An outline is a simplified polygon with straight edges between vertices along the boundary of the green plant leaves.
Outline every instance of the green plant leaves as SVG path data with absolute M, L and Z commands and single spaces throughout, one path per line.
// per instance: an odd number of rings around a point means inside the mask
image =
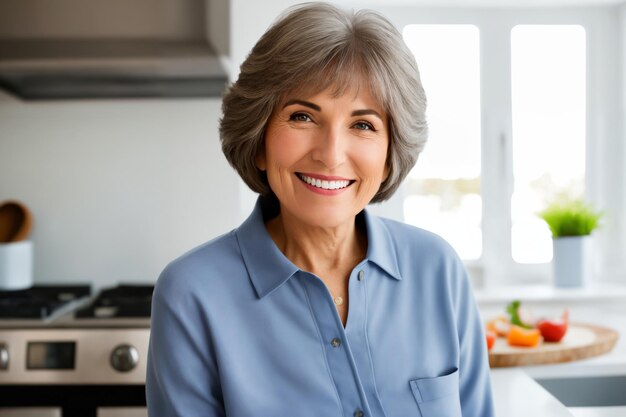
M 604 213 L 594 210 L 592 206 L 581 200 L 570 200 L 568 201 L 561 201 L 553 203 L 538 215 L 546 221 L 551 231 L 554 238 L 570 236 L 579 236 L 588 235 L 599 226 L 599 222 Z

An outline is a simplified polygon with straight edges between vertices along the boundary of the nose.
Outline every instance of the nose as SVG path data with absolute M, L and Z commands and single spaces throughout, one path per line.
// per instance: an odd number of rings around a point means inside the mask
M 341 134 L 340 129 L 328 127 L 330 128 L 325 129 L 318 139 L 316 140 L 312 155 L 313 159 L 320 162 L 330 169 L 336 168 L 344 163 L 346 159 L 347 145 L 347 140 Z

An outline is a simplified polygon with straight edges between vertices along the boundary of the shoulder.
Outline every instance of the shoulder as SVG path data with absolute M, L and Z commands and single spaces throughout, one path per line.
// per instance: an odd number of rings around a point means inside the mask
M 414 256 L 418 254 L 432 258 L 441 258 L 458 259 L 456 252 L 448 242 L 440 236 L 424 229 L 391 219 L 376 217 L 376 221 L 380 222 L 382 229 L 386 230 L 394 244 L 399 256 L 408 253 Z
M 448 242 L 438 235 L 429 231 L 397 221 L 378 217 L 370 220 L 374 233 L 372 238 L 378 240 L 373 243 L 376 252 L 389 254 L 381 259 L 392 259 L 403 279 L 420 286 L 420 291 L 426 290 L 425 284 L 431 292 L 435 287 L 440 289 L 445 288 L 449 290 L 460 287 L 468 277 L 464 264 L 456 252 Z
M 159 277 L 155 289 L 155 294 L 166 293 L 170 295 L 183 292 L 199 292 L 224 277 L 225 273 L 236 274 L 238 269 L 243 268 L 240 252 L 234 230 L 196 247 L 178 257 L 172 261 L 164 268 Z

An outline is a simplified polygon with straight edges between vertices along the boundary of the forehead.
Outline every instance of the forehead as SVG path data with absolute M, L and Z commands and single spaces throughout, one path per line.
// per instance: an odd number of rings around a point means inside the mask
M 366 102 L 370 106 L 381 112 L 386 114 L 386 106 L 382 97 L 375 85 L 369 78 L 364 75 L 348 77 L 323 78 L 314 76 L 301 83 L 285 91 L 281 96 L 278 108 L 282 108 L 287 101 L 295 99 L 301 99 L 305 100 L 322 95 L 329 95 L 334 98 L 345 97 L 352 99 L 353 101 L 360 100 Z

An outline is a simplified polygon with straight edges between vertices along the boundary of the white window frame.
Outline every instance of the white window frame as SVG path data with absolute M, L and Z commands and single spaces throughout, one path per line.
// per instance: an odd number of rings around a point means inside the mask
M 468 267 L 478 285 L 494 286 L 498 285 L 548 283 L 551 275 L 551 264 L 520 264 L 513 261 L 511 251 L 511 197 L 513 188 L 511 66 L 511 28 L 523 24 L 545 24 L 582 25 L 586 33 L 587 72 L 586 171 L 585 187 L 587 199 L 607 212 L 605 226 L 595 233 L 594 279 L 598 281 L 618 281 L 626 284 L 626 180 L 626 151 L 623 119 L 625 115 L 626 87 L 622 69 L 626 69 L 626 53 L 622 51 L 626 41 L 626 5 L 618 6 L 556 8 L 431 8 L 403 6 L 375 7 L 401 29 L 410 24 L 471 24 L 477 26 L 480 32 L 482 177 L 481 182 L 483 205 L 483 254 L 480 260 L 468 262 Z M 401 220 L 404 195 L 401 188 L 395 197 L 374 209 L 380 214 Z

